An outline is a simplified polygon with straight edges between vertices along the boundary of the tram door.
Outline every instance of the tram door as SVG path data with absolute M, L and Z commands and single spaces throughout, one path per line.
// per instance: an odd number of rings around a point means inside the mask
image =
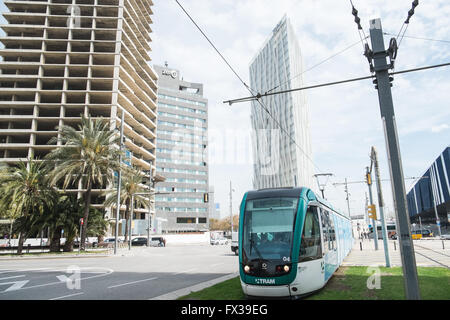
M 320 229 L 319 210 L 317 206 L 309 206 L 305 216 L 300 246 L 298 270 L 299 290 L 299 294 L 313 291 L 321 288 L 324 280 L 324 265 L 323 261 L 321 237 Z

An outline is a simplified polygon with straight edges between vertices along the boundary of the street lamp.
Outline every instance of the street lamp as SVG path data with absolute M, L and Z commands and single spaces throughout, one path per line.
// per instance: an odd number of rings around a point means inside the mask
M 316 178 L 319 189 L 320 190 L 322 194 L 322 198 L 324 198 L 325 200 L 324 193 L 324 188 L 328 181 L 329 177 L 333 175 L 332 173 L 322 173 L 318 174 L 315 174 L 314 177 Z

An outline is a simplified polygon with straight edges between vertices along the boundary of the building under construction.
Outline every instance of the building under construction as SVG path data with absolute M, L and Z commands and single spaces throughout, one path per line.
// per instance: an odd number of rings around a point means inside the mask
M 132 163 L 143 170 L 155 172 L 157 75 L 149 64 L 151 47 L 152 0 L 63 0 L 13 1 L 7 0 L 3 2 L 10 11 L 3 13 L 6 24 L 0 25 L 4 33 L 0 40 L 4 47 L 0 49 L 0 161 L 12 164 L 33 158 L 41 159 L 58 144 L 47 144 L 51 138 L 58 136 L 58 126 L 67 125 L 78 128 L 81 114 L 95 118 L 102 117 L 111 121 L 111 129 L 120 128 L 122 113 L 124 114 L 124 128 L 125 146 Z M 95 205 L 101 209 L 104 199 L 101 189 L 93 190 Z M 145 219 L 145 212 L 137 210 L 136 219 Z M 115 210 L 107 215 L 114 222 Z

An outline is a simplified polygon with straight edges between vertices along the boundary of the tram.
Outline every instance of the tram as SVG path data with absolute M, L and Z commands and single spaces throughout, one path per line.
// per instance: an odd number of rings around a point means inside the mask
M 239 241 L 239 266 L 241 286 L 245 295 L 249 297 L 286 297 L 297 298 L 322 289 L 350 251 L 353 243 L 351 222 L 349 218 L 334 210 L 331 205 L 316 195 L 310 188 L 279 188 L 277 189 L 262 189 L 245 193 L 240 206 Z

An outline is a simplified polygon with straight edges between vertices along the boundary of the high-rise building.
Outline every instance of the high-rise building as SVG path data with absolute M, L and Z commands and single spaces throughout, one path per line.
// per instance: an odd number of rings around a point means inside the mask
M 265 97 L 261 99 L 264 108 L 256 101 L 252 101 L 251 110 L 251 119 L 253 134 L 254 175 L 253 180 L 254 189 L 277 187 L 302 186 L 313 187 L 313 171 L 308 109 L 304 93 L 299 91 Z M 285 15 L 275 28 L 251 62 L 250 67 L 250 86 L 255 92 L 264 93 L 271 90 L 278 91 L 301 87 L 303 83 L 302 78 L 302 58 L 299 44 L 288 18 Z M 267 108 L 271 115 L 263 109 Z M 272 118 L 276 118 L 278 125 Z
M 59 136 L 57 126 L 68 125 L 78 129 L 81 113 L 95 118 L 102 117 L 111 121 L 111 129 L 120 128 L 122 112 L 124 116 L 124 127 L 125 145 L 132 164 L 143 170 L 155 170 L 156 126 L 157 74 L 148 63 L 150 59 L 152 0 L 69 0 L 7 1 L 3 2 L 9 11 L 2 14 L 8 23 L 0 26 L 6 35 L 0 38 L 3 46 L 0 50 L 0 162 L 15 163 L 33 158 L 42 158 L 58 145 L 48 143 L 51 138 Z M 102 208 L 104 186 L 97 186 L 93 193 L 95 206 Z M 144 218 L 145 210 L 136 209 L 136 218 Z M 108 215 L 112 219 L 116 210 Z
M 192 232 L 205 230 L 209 229 L 209 211 L 214 200 L 209 188 L 207 143 L 208 117 L 208 101 L 203 96 L 203 84 L 184 81 L 180 76 L 179 70 L 168 68 L 166 63 L 166 67 L 154 65 L 159 77 L 158 84 L 158 118 L 157 141 L 157 174 L 164 176 L 167 179 L 156 186 L 156 219 L 162 221 L 161 226 L 162 232 Z

